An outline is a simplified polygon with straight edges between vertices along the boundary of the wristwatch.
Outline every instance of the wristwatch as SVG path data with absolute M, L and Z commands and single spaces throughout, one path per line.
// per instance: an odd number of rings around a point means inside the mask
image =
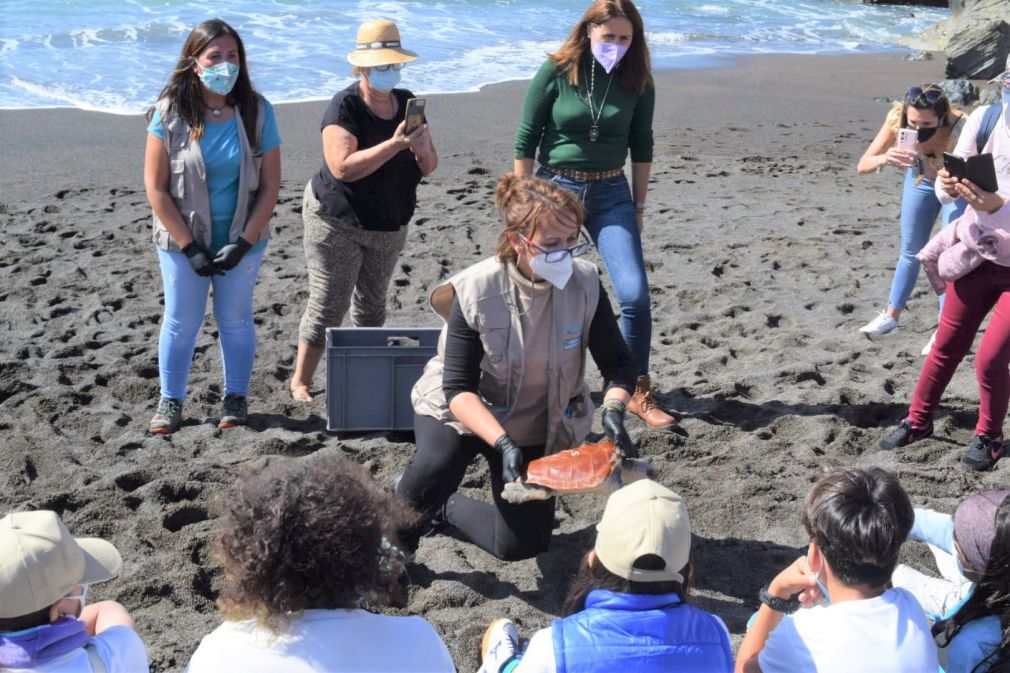
M 758 595 L 759 601 L 777 612 L 789 613 L 796 611 L 799 607 L 799 602 L 796 598 L 783 599 L 771 594 L 768 585 L 761 588 Z

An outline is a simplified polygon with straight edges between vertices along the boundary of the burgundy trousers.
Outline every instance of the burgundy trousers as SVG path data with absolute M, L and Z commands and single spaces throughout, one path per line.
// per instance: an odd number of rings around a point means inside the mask
M 924 364 L 913 396 L 908 418 L 913 428 L 925 428 L 932 420 L 933 414 L 959 363 L 971 348 L 979 327 L 988 313 L 994 308 L 993 315 L 982 339 L 976 357 L 976 371 L 980 400 L 976 434 L 1000 440 L 1003 436 L 1002 426 L 1010 401 L 1010 275 L 1010 269 L 987 261 L 978 268 L 960 279 L 947 284 L 946 300 L 941 315 L 934 345 Z

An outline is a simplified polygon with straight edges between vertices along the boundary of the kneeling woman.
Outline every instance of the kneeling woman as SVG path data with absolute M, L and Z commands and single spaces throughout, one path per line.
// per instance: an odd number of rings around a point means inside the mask
M 584 379 L 587 346 L 606 381 L 611 382 L 601 406 L 603 426 L 609 437 L 627 453 L 636 450 L 624 430 L 624 411 L 635 385 L 636 369 L 593 264 L 576 258 L 588 251 L 589 243 L 579 238 L 584 213 L 576 195 L 539 178 L 504 175 L 497 184 L 496 202 L 504 223 L 495 256 L 471 266 L 432 290 L 431 306 L 447 322 L 437 351 L 411 393 L 415 414 L 416 452 L 409 467 L 399 479 L 395 491 L 424 513 L 439 516 L 487 552 L 506 560 L 529 558 L 547 549 L 553 526 L 554 500 L 511 505 L 501 498 L 504 483 L 518 479 L 527 461 L 581 444 L 591 429 L 593 408 Z M 493 504 L 477 501 L 456 492 L 468 466 L 481 453 L 489 463 Z

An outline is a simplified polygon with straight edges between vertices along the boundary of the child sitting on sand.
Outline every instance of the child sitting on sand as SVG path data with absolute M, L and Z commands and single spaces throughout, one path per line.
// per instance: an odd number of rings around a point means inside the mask
M 1010 622 L 1010 490 L 986 491 L 969 497 L 958 505 L 953 516 L 927 509 L 915 509 L 915 519 L 910 538 L 928 543 L 943 578 L 928 577 L 904 565 L 898 565 L 892 579 L 894 586 L 904 587 L 915 595 L 929 617 L 935 621 L 933 629 L 939 648 L 940 662 L 947 673 L 984 673 L 991 670 L 1001 670 L 1010 663 L 1010 640 L 1006 625 Z
M 732 657 L 727 630 L 721 619 L 687 603 L 691 575 L 690 552 L 691 536 L 687 508 L 680 496 L 650 480 L 640 480 L 610 495 L 600 524 L 594 549 L 584 558 L 563 607 L 564 618 L 534 634 L 524 654 L 518 654 L 518 634 L 514 622 L 504 618 L 493 621 L 484 634 L 481 651 L 481 673 L 592 673 L 624 669 L 639 672 L 719 673 L 732 671 Z
M 937 655 L 924 614 L 912 594 L 901 588 L 887 588 L 902 545 L 912 527 L 914 512 L 907 495 L 895 477 L 879 468 L 838 470 L 817 481 L 807 498 L 802 519 L 810 540 L 807 555 L 799 558 L 777 575 L 758 595 L 762 604 L 738 650 L 736 673 L 851 673 L 937 673 Z M 826 605 L 813 605 L 822 598 Z

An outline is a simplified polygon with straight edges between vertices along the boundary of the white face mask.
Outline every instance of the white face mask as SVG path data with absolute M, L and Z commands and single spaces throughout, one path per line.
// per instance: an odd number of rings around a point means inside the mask
M 546 262 L 546 253 L 541 253 L 534 256 L 530 259 L 530 267 L 533 273 L 550 283 L 558 289 L 564 289 L 573 272 L 573 258 L 569 255 L 565 255 L 560 261 L 554 262 Z
M 815 573 L 816 581 L 824 599 L 825 603 L 831 604 L 830 595 L 826 586 L 820 579 L 820 568 Z M 812 572 L 813 572 L 812 564 L 810 562 L 809 553 L 807 559 L 808 567 L 810 567 Z

